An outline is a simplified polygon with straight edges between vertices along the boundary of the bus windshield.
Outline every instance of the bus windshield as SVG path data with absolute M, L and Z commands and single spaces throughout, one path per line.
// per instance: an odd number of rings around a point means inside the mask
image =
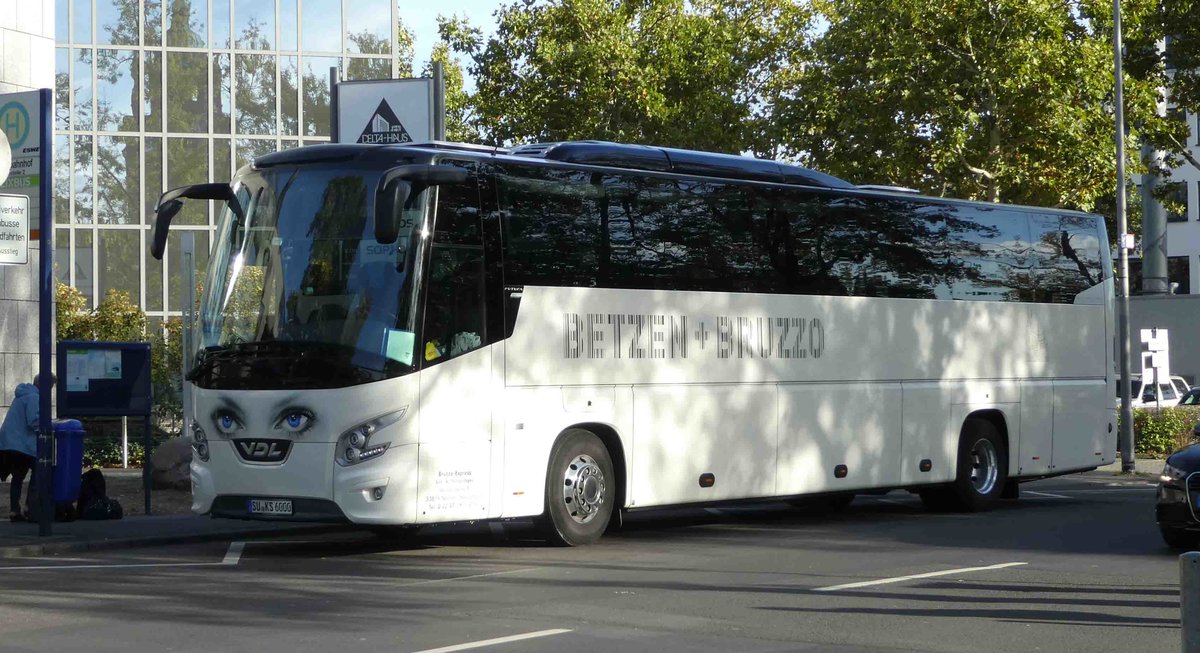
M 341 387 L 403 375 L 412 370 L 415 316 L 409 236 L 423 209 L 424 198 L 405 211 L 396 243 L 382 244 L 375 240 L 372 215 L 380 169 L 308 165 L 273 167 L 244 174 L 234 182 L 235 193 L 246 214 L 244 223 L 227 208 L 222 213 L 203 291 L 198 328 L 196 360 L 188 378 L 199 387 L 249 389 Z

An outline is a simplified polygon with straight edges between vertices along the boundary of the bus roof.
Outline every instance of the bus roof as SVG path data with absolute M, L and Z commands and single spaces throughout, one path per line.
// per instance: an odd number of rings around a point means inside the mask
M 570 141 L 528 144 L 511 148 L 441 141 L 394 145 L 352 144 L 325 144 L 284 150 L 259 157 L 253 162 L 254 168 L 378 158 L 382 162 L 398 154 L 416 150 L 434 154 L 451 151 L 475 158 L 503 158 L 511 161 L 532 159 L 558 163 L 734 180 L 771 183 L 829 189 L 861 196 L 889 197 L 949 204 L 967 204 L 981 208 L 1009 209 L 1076 215 L 1090 215 L 1080 211 L 1015 204 L 1005 204 L 925 195 L 908 188 L 873 185 L 857 186 L 837 177 L 797 165 L 765 159 L 719 153 L 600 141 Z

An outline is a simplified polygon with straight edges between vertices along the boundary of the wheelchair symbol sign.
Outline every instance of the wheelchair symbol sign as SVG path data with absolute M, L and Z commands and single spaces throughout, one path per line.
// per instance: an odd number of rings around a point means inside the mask
M 0 130 L 4 131 L 13 149 L 21 148 L 30 132 L 30 119 L 28 111 L 22 103 L 14 101 L 0 107 Z

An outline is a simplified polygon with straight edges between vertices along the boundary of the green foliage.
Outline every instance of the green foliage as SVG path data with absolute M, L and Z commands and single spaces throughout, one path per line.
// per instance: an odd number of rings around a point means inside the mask
M 1200 419 L 1200 407 L 1173 407 L 1159 410 L 1155 409 L 1134 409 L 1134 437 L 1136 453 L 1140 455 L 1162 457 L 1194 441 L 1193 429 Z
M 533 140 L 603 139 L 732 152 L 772 153 L 776 147 L 765 90 L 779 72 L 791 65 L 794 53 L 803 52 L 810 15 L 806 6 L 789 0 L 650 0 L 636 3 L 613 0 L 518 1 L 496 11 L 496 32 L 486 43 L 461 20 L 442 23 L 442 38 L 453 50 L 468 57 L 468 69 L 478 84 L 472 99 L 475 125 L 486 140 L 500 144 Z
M 104 468 L 122 467 L 122 458 L 121 443 L 119 439 L 95 438 L 86 438 L 83 456 L 83 470 L 95 467 Z M 142 443 L 131 439 L 128 446 L 129 467 L 142 467 L 145 459 Z

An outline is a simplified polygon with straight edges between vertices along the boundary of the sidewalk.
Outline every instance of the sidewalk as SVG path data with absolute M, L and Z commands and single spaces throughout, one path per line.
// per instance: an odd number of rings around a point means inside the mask
M 1165 460 L 1161 459 L 1151 459 L 1135 458 L 1135 474 L 1152 476 L 1156 479 L 1161 473 L 1165 464 Z M 1122 463 L 1119 453 L 1117 459 L 1113 464 L 1101 467 L 1095 471 L 1102 472 L 1122 473 Z
M 245 521 L 213 518 L 196 515 L 131 515 L 119 520 L 95 521 L 54 522 L 51 537 L 38 537 L 38 524 L 30 523 L 0 521 L 0 559 L 35 556 L 109 548 L 126 548 L 212 541 L 267 538 L 299 533 L 330 532 L 352 528 L 347 525 L 315 524 Z

